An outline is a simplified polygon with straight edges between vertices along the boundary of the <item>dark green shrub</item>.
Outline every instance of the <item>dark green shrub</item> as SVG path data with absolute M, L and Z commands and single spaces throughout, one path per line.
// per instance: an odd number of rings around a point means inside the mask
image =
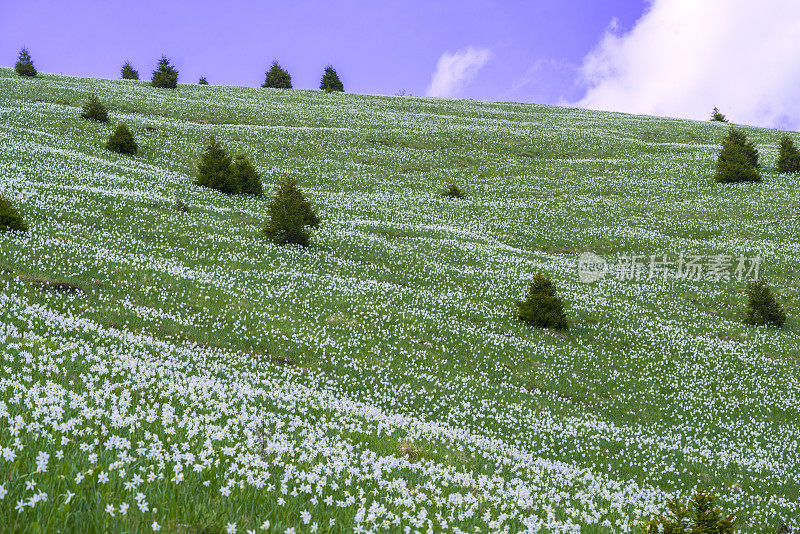
M 779 153 L 779 157 L 777 163 L 777 168 L 780 173 L 793 173 L 800 172 L 800 155 L 793 141 L 788 135 L 784 134 L 780 142 Z
M 729 135 L 723 140 L 721 149 L 716 166 L 715 181 L 720 182 L 756 182 L 761 181 L 761 176 L 757 170 L 758 152 L 753 142 L 748 141 L 744 133 L 738 130 L 731 128 Z
M 757 281 L 750 283 L 747 290 L 748 300 L 747 309 L 745 315 L 745 323 L 750 325 L 767 326 L 775 326 L 780 327 L 786 322 L 786 315 L 782 307 L 773 294 L 770 288 L 762 281 Z
M 517 318 L 533 326 L 558 330 L 564 330 L 568 328 L 568 322 L 564 312 L 562 301 L 557 295 L 551 280 L 546 276 L 536 273 L 529 286 L 526 301 L 517 301 L 518 311 Z
M 321 80 L 320 89 L 330 93 L 331 92 L 343 92 L 344 90 L 343 85 L 336 71 L 332 66 L 328 65 L 325 69 L 325 71 Z
M 639 528 L 643 534 L 733 534 L 736 530 L 736 512 L 723 516 L 722 510 L 716 503 L 716 497 L 703 490 L 698 490 L 693 498 L 687 503 L 678 498 L 670 499 L 667 504 L 669 512 L 665 515 L 658 515 L 642 523 Z
M 0 195 L 0 232 L 3 232 L 11 230 L 24 232 L 28 230 L 28 226 L 8 199 Z
M 18 59 L 15 65 L 15 70 L 18 75 L 23 76 L 34 77 L 37 75 L 37 71 L 34 66 L 32 59 L 27 48 L 23 47 L 19 53 Z
M 232 169 L 233 175 L 233 181 L 238 184 L 239 193 L 261 196 L 263 193 L 263 188 L 260 176 L 245 154 L 238 154 L 235 158 Z
M 170 64 L 169 60 L 166 56 L 162 55 L 157 67 L 153 73 L 151 82 L 153 87 L 174 89 L 177 87 L 178 71 Z
M 137 152 L 138 148 L 130 131 L 124 123 L 120 123 L 110 137 L 107 143 L 106 148 L 112 151 L 124 154 L 134 154 Z
M 750 165 L 754 167 L 758 167 L 759 153 L 753 142 L 747 139 L 746 134 L 742 131 L 731 127 L 728 137 L 725 139 L 735 146 L 740 147 Z M 726 143 L 724 139 L 723 144 Z
M 209 140 L 204 153 L 201 155 L 197 170 L 197 180 L 195 184 L 213 189 L 229 194 L 238 193 L 240 188 L 233 175 L 232 170 L 232 159 L 221 145 L 217 142 L 216 138 L 212 135 Z
M 266 73 L 265 77 L 265 81 L 261 86 L 265 88 L 269 88 L 292 89 L 291 77 L 289 73 L 279 65 L 277 61 L 273 61 L 270 68 Z
M 137 70 L 135 70 L 129 61 L 126 61 L 121 69 L 121 75 L 122 79 L 135 80 L 139 80 L 139 74 Z
M 83 112 L 80 116 L 88 120 L 92 120 L 105 123 L 108 122 L 108 113 L 106 108 L 95 95 L 92 95 L 87 102 L 83 104 Z
M 209 84 L 205 76 L 201 76 L 199 79 L 198 84 L 201 85 L 209 85 Z
M 441 196 L 449 198 L 459 198 L 457 199 L 463 198 L 467 195 L 460 189 L 456 183 L 451 182 L 446 190 L 445 190 L 440 193 Z
M 728 122 L 728 121 L 725 115 L 721 113 L 717 107 L 715 106 L 712 111 L 711 117 L 710 119 L 711 121 L 722 122 Z
M 175 205 L 174 205 L 176 210 L 183 212 L 189 212 L 190 208 L 188 204 L 182 200 L 178 198 L 176 198 Z
M 306 227 L 317 228 L 320 222 L 311 205 L 299 188 L 295 179 L 288 176 L 280 180 L 277 187 L 276 194 L 269 206 L 270 219 L 264 229 L 264 233 L 271 241 L 277 245 L 295 244 L 305 247 L 309 244 L 309 234 Z

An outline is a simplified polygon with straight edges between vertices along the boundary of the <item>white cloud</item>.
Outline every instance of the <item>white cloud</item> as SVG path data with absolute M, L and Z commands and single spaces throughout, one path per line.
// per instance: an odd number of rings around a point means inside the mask
M 590 108 L 706 120 L 715 104 L 733 122 L 773 127 L 800 128 L 800 0 L 651 0 L 648 10 L 627 34 L 618 34 L 615 20 L 594 50 L 584 58 L 582 73 L 588 88 L 584 97 L 576 105 Z
M 480 69 L 488 62 L 492 55 L 490 49 L 469 47 L 453 53 L 446 52 L 440 57 L 426 93 L 427 96 L 438 97 L 452 97 L 457 95 L 477 74 Z

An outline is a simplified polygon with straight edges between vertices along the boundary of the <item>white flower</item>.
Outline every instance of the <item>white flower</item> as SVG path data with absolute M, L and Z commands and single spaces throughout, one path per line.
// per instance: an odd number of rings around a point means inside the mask
M 235 534 L 236 532 L 236 523 L 228 523 L 226 527 L 226 530 L 227 534 Z
M 115 509 L 114 505 L 110 504 L 108 505 L 107 505 L 105 509 L 106 513 L 113 517 L 115 516 Z
M 98 476 L 98 482 L 103 483 L 107 483 L 109 480 L 108 474 L 104 471 L 102 471 Z
M 260 528 L 262 529 L 260 530 L 268 530 L 270 526 L 270 522 L 267 520 L 265 520 L 262 524 Z
M 308 511 L 304 510 L 300 514 L 302 521 L 303 519 L 304 524 L 308 524 L 310 522 L 311 516 L 311 515 Z
M 129 504 L 124 502 L 120 504 L 119 509 L 120 514 L 124 516 L 127 512 L 129 507 Z
M 154 520 L 151 526 L 153 531 L 159 531 L 161 530 L 161 526 L 155 521 Z
M 5 485 L 0 485 L 0 500 L 4 498 L 7 493 L 8 493 L 4 486 Z

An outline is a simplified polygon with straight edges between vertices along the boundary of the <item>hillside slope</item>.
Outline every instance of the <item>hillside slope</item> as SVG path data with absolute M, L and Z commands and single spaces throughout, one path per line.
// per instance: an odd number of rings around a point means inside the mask
M 27 234 L 0 234 L 0 515 L 16 529 L 198 532 L 226 528 L 305 532 L 394 531 L 628 531 L 633 522 L 662 508 L 668 496 L 712 487 L 727 510 L 741 509 L 748 529 L 800 528 L 800 329 L 797 318 L 800 179 L 773 172 L 780 132 L 746 128 L 762 153 L 764 183 L 717 185 L 711 177 L 724 125 L 528 105 L 187 85 L 168 92 L 137 82 L 46 75 L 26 80 L 0 68 L 0 193 L 12 200 L 31 227 Z M 211 131 L 230 151 L 248 153 L 269 189 L 285 173 L 297 178 L 323 219 L 308 250 L 273 247 L 261 234 L 269 198 L 227 196 L 193 185 L 194 165 Z M 576 268 L 578 255 L 588 250 L 619 264 L 628 256 L 762 257 L 761 271 L 787 306 L 790 319 L 781 330 L 743 326 L 744 282 L 733 276 L 698 280 L 610 275 L 592 285 L 580 282 Z M 573 324 L 563 336 L 527 327 L 514 319 L 515 303 L 536 271 L 553 276 Z M 103 145 L 116 124 L 125 121 L 141 147 L 134 158 L 110 153 Z M 81 120 L 79 105 L 94 93 L 110 108 L 109 125 Z M 461 201 L 436 194 L 453 180 L 469 195 Z M 176 199 L 188 203 L 190 212 L 175 209 Z

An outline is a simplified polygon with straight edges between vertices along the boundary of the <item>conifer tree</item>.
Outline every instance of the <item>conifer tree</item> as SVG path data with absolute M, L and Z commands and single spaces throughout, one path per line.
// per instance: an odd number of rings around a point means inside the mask
M 269 88 L 292 89 L 291 76 L 285 69 L 281 67 L 277 61 L 273 61 L 270 68 L 266 73 L 265 77 L 265 81 L 262 85 L 263 88 Z
M 723 122 L 728 122 L 728 121 L 725 115 L 721 113 L 719 109 L 715 106 L 712 111 L 710 121 Z
M 779 157 L 777 163 L 777 168 L 780 173 L 793 173 L 800 172 L 800 155 L 793 141 L 788 135 L 784 134 L 780 142 L 779 153 Z
M 344 90 L 342 82 L 340 80 L 336 71 L 332 66 L 328 65 L 325 69 L 325 71 L 321 80 L 320 89 L 330 93 L 331 92 L 343 92 Z
M 533 326 L 558 330 L 565 330 L 569 327 L 561 299 L 557 296 L 555 288 L 551 280 L 542 274 L 536 273 L 529 286 L 526 301 L 517 301 L 518 311 L 517 318 Z
M 121 69 L 121 78 L 129 80 L 139 80 L 139 75 L 138 71 L 134 69 L 130 62 L 131 61 L 126 61 Z
M 81 116 L 86 119 L 105 123 L 108 122 L 108 115 L 106 107 L 103 105 L 95 95 L 91 95 L 88 101 L 83 104 L 83 112 Z
M 163 54 L 157 66 L 153 73 L 151 82 L 153 87 L 175 89 L 177 86 L 178 72 L 170 63 L 169 59 Z
M 212 134 L 203 154 L 201 155 L 197 170 L 197 180 L 195 184 L 217 190 L 224 193 L 231 194 L 240 192 L 240 186 L 236 181 L 232 172 L 232 159 Z
M 205 76 L 201 76 L 199 79 L 198 84 L 201 85 L 209 85 L 207 80 Z
M 274 243 L 278 245 L 294 244 L 306 247 L 309 243 L 309 233 L 306 227 L 315 228 L 319 226 L 320 221 L 309 202 L 299 188 L 295 179 L 287 176 L 281 179 L 277 187 L 276 194 L 269 206 L 270 219 L 264 229 L 265 235 Z
M 137 152 L 138 148 L 130 131 L 124 123 L 120 123 L 116 128 L 114 132 L 110 137 L 107 143 L 106 148 L 112 151 L 124 154 L 134 154 Z
M 758 160 L 758 152 L 753 142 L 747 140 L 746 136 L 742 131 L 731 128 L 728 136 L 723 140 L 721 149 L 716 166 L 715 181 L 720 182 L 756 182 L 761 181 L 761 176 L 756 168 Z
M 238 188 L 240 193 L 259 196 L 263 194 L 263 188 L 260 176 L 245 154 L 238 154 L 235 158 L 232 169 L 233 175 L 233 181 L 238 184 Z
M 773 294 L 770 288 L 762 281 L 756 281 L 749 284 L 747 292 L 748 298 L 748 304 L 745 316 L 745 323 L 752 325 L 770 325 L 780 327 L 786 322 L 786 315 L 782 307 Z
M 23 76 L 34 77 L 37 75 L 37 71 L 27 48 L 23 47 L 19 53 L 18 59 L 15 65 L 15 70 L 18 75 Z
M 24 232 L 28 230 L 28 226 L 8 199 L 0 195 L 0 232 L 3 232 L 11 230 Z

